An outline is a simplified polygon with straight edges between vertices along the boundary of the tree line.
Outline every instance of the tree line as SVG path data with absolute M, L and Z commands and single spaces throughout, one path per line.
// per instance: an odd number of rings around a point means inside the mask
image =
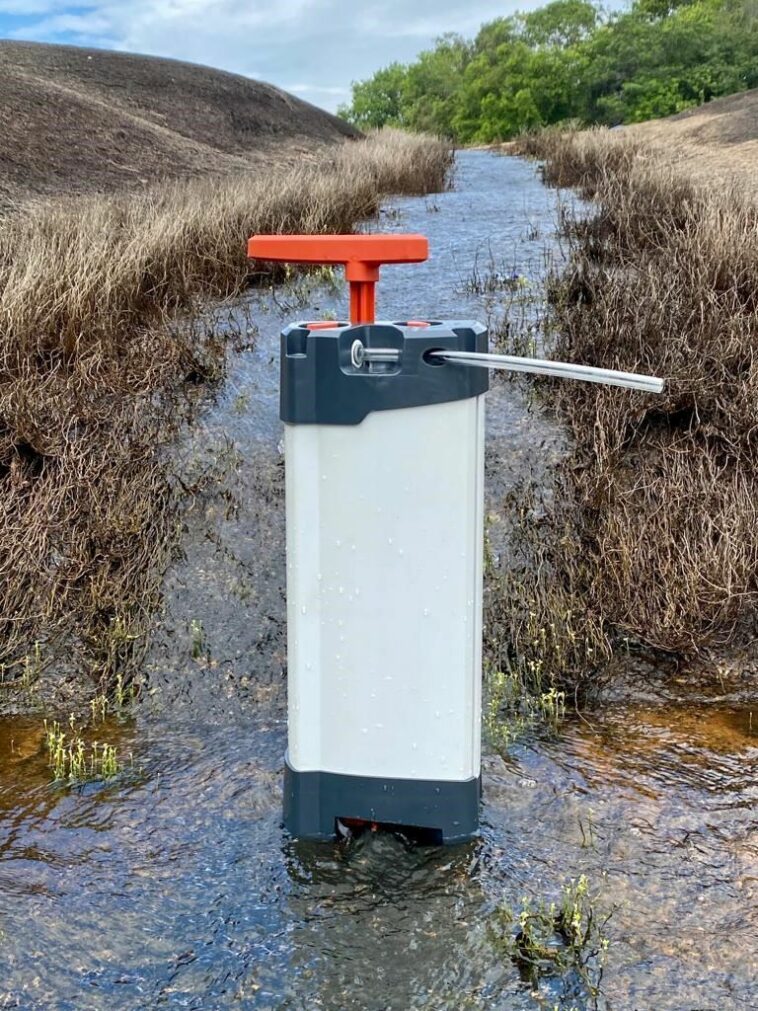
M 473 41 L 448 33 L 409 64 L 392 63 L 368 79 L 352 85 L 352 103 L 339 109 L 341 115 L 363 130 L 388 125 L 440 134 L 462 143 L 503 141 L 525 130 L 561 123 L 618 125 L 669 115 L 718 97 L 758 86 L 758 0 L 635 0 L 621 12 L 609 12 L 588 0 L 556 0 L 539 9 L 484 23 Z

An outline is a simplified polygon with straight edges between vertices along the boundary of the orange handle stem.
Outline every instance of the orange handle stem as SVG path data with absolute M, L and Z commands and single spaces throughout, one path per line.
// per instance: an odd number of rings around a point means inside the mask
M 256 235 L 248 240 L 248 258 L 299 263 L 343 264 L 350 287 L 350 316 L 352 324 L 373 323 L 375 319 L 375 285 L 379 278 L 379 269 L 382 264 L 421 262 L 428 258 L 428 241 L 424 236 L 413 234 L 399 234 L 385 235 L 364 234 L 360 235 Z

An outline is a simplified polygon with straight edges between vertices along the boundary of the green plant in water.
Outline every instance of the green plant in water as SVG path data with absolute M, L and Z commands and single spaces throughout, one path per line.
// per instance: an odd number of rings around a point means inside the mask
M 496 947 L 516 965 L 523 979 L 538 989 L 542 980 L 559 981 L 562 985 L 561 1002 L 549 1005 L 562 1011 L 570 1011 L 576 1004 L 566 1005 L 565 1000 L 578 1001 L 584 1006 L 596 1007 L 609 941 L 606 930 L 611 913 L 601 919 L 598 915 L 586 876 L 582 875 L 563 886 L 559 900 L 549 902 L 524 896 L 517 910 L 505 902 L 497 910 L 490 928 L 490 936 Z
M 100 693 L 93 698 L 90 702 L 90 707 L 93 723 L 99 719 L 101 723 L 105 720 L 108 707 L 108 702 L 107 697 L 104 693 Z
M 55 782 L 72 785 L 101 780 L 110 780 L 123 771 L 123 766 L 119 759 L 116 747 L 105 742 L 94 741 L 87 745 L 73 715 L 69 719 L 68 730 L 64 730 L 59 721 L 44 721 L 45 743 L 49 756 L 49 764 Z
M 540 727 L 556 732 L 565 716 L 565 693 L 552 685 L 543 691 L 544 677 L 541 661 L 525 661 L 506 671 L 486 665 L 484 676 L 484 694 L 483 717 L 485 734 L 496 748 L 504 749 L 528 729 Z
M 205 636 L 202 622 L 197 619 L 192 619 L 190 623 L 191 649 L 191 655 L 193 659 L 199 659 L 205 654 L 206 650 Z
M 134 699 L 136 692 L 136 687 L 133 681 L 127 691 L 124 682 L 122 672 L 117 672 L 115 681 L 114 694 L 115 703 L 119 710 L 122 710 L 125 706 L 129 696 Z
M 250 401 L 250 396 L 246 393 L 239 393 L 235 398 L 233 404 L 233 410 L 238 415 L 244 415 L 249 407 Z
M 124 716 L 127 706 L 137 696 L 137 686 L 133 680 L 126 686 L 122 672 L 118 671 L 116 674 L 111 697 L 103 691 L 94 696 L 89 703 L 92 724 L 104 722 L 109 711 L 113 711 L 116 716 Z

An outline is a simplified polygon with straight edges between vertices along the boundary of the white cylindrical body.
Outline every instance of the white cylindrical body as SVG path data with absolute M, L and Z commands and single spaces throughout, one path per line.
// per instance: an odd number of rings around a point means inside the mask
M 294 771 L 430 781 L 467 781 L 479 776 L 480 756 L 484 434 L 484 395 L 438 404 L 375 412 L 356 425 L 285 424 L 288 633 L 288 764 Z

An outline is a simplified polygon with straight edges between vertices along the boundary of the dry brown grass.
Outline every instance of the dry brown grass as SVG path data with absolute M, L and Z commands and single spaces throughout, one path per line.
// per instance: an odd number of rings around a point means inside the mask
M 578 506 L 576 528 L 585 568 L 575 587 L 588 610 L 621 633 L 654 646 L 686 655 L 729 644 L 752 631 L 758 597 L 758 213 L 751 194 L 740 186 L 713 188 L 683 174 L 637 139 L 623 133 L 592 131 L 581 134 L 545 134 L 524 142 L 529 153 L 546 158 L 545 177 L 557 184 L 578 186 L 596 201 L 596 211 L 589 221 L 568 221 L 573 253 L 567 273 L 553 284 L 557 356 L 597 365 L 655 373 L 668 379 L 664 396 L 656 397 L 564 384 L 555 391 L 576 435 L 578 449 L 563 473 L 571 498 Z
M 0 235 L 0 663 L 7 677 L 20 669 L 38 640 L 49 657 L 60 642 L 97 678 L 108 678 L 137 658 L 176 534 L 176 502 L 162 448 L 171 437 L 185 387 L 221 376 L 225 351 L 202 304 L 237 295 L 249 280 L 244 241 L 253 232 L 343 232 L 377 211 L 381 197 L 391 192 L 420 193 L 443 189 L 452 158 L 447 146 L 432 139 L 389 132 L 363 142 L 327 149 L 315 163 L 211 181 L 200 179 L 124 199 L 90 198 L 39 206 L 6 221 Z

